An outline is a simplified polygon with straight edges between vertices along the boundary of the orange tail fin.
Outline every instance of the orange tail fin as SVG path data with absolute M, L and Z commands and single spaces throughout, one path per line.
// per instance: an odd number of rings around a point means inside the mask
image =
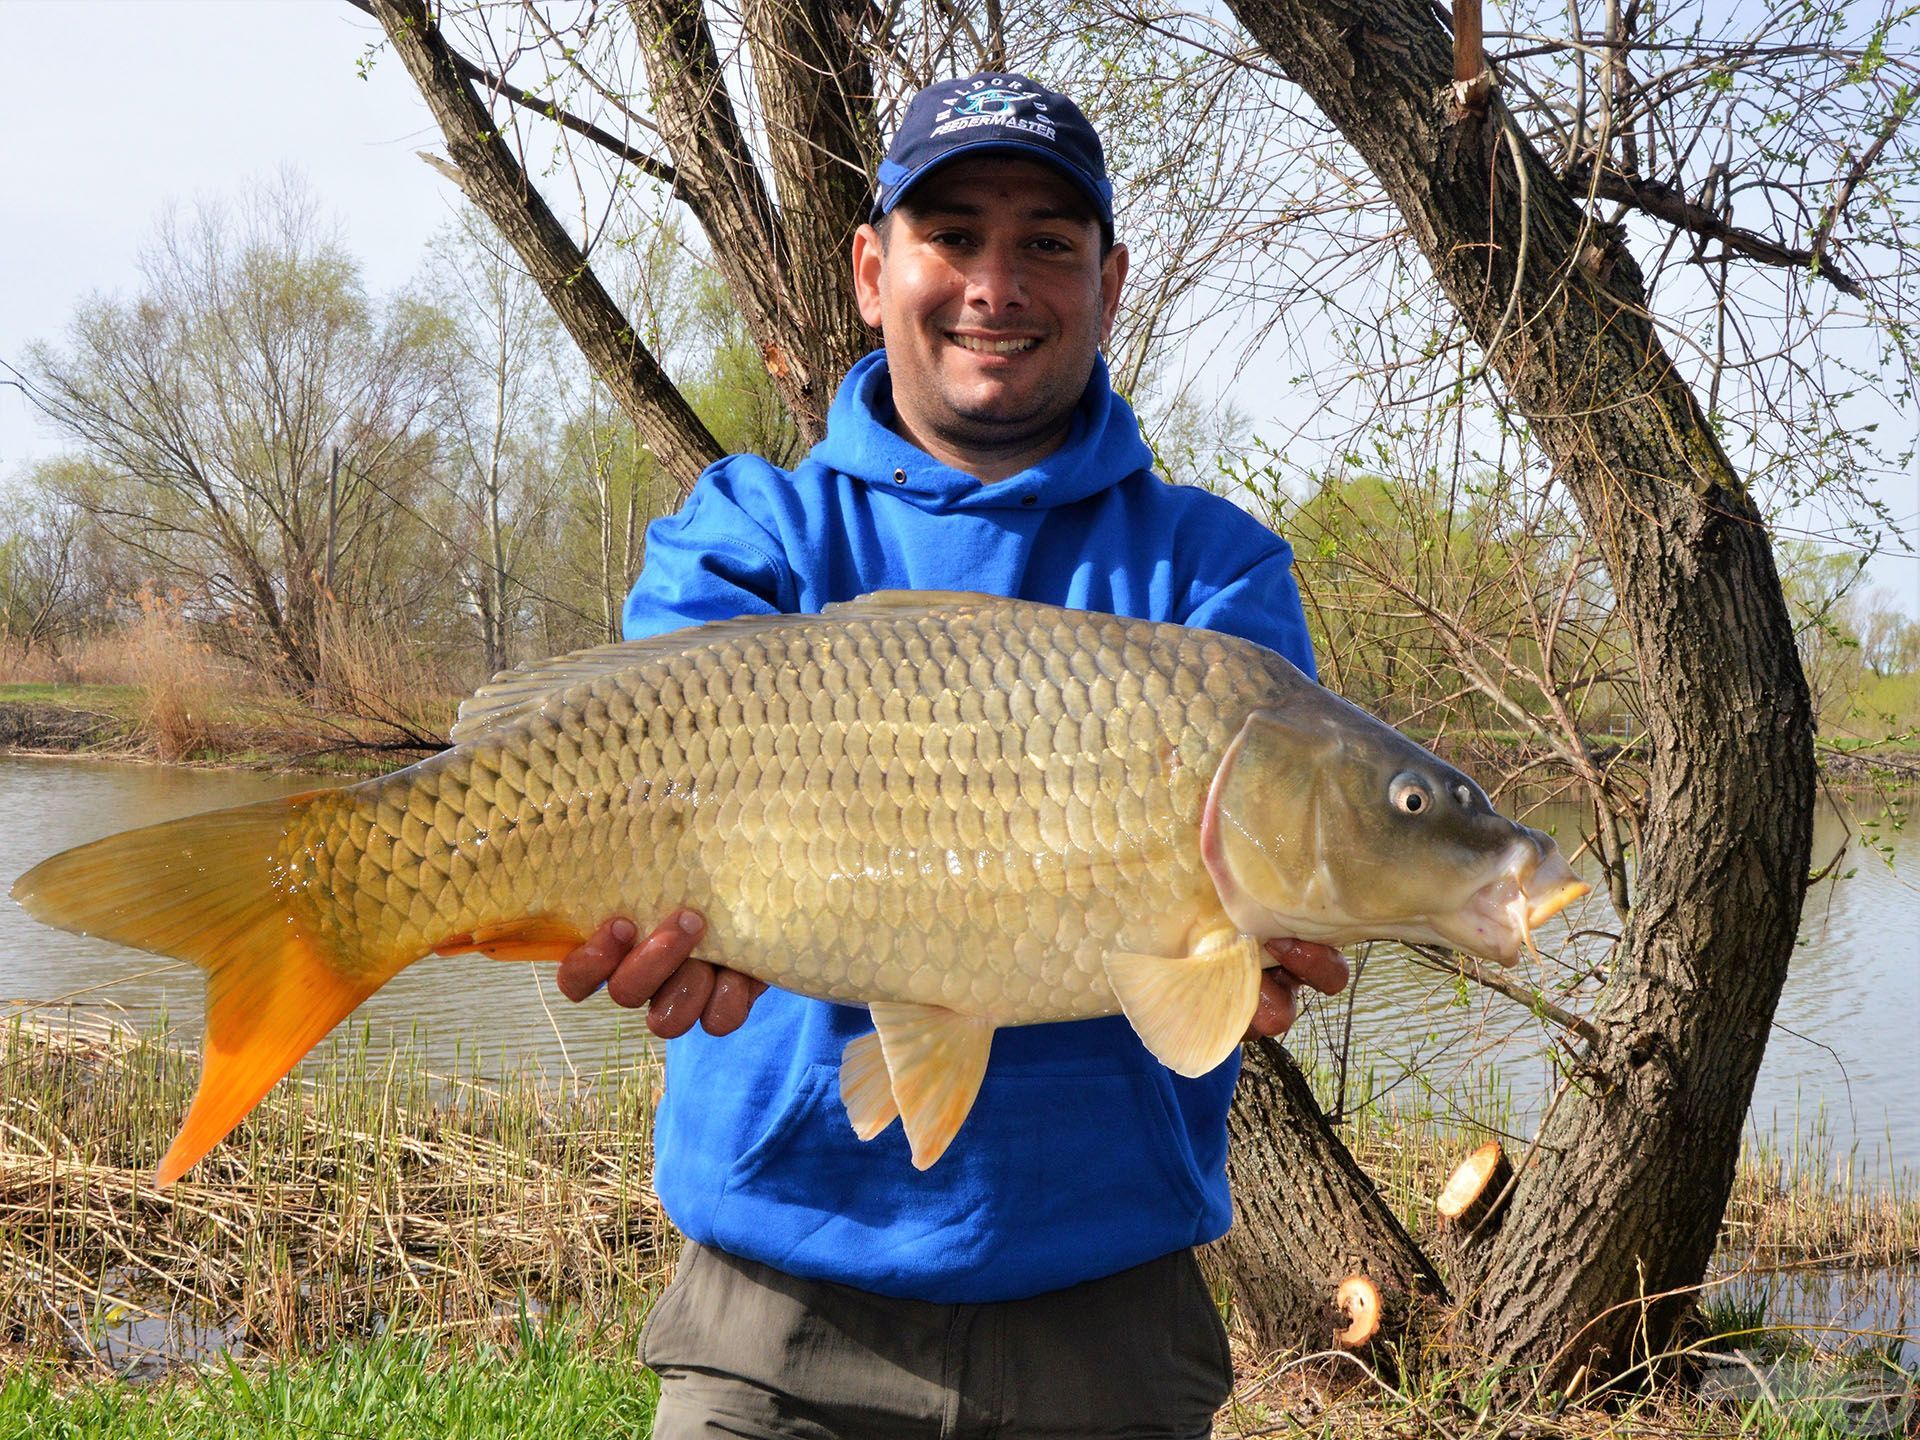
M 126 832 L 55 855 L 20 877 L 11 893 L 34 918 L 51 925 L 191 961 L 209 972 L 201 1083 L 185 1122 L 160 1163 L 155 1183 L 166 1187 L 221 1140 L 328 1031 L 415 957 L 383 958 L 338 953 L 304 931 L 278 881 L 281 842 L 310 805 L 333 802 L 338 792 L 322 790 Z

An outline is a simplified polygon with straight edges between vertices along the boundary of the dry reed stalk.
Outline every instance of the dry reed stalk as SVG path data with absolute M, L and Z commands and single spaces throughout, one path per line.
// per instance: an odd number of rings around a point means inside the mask
M 138 727 L 143 741 L 162 761 L 179 761 L 217 745 L 220 733 L 214 717 L 225 685 L 225 672 L 210 650 L 193 636 L 177 597 L 164 597 L 145 590 L 138 595 L 141 617 L 119 633 L 118 640 L 125 677 L 142 690 Z
M 401 1055 L 375 1070 L 360 1052 L 277 1089 L 234 1137 L 171 1191 L 155 1193 L 149 1174 L 194 1085 L 191 1058 L 119 1029 L 54 1026 L 16 1017 L 0 1033 L 0 1343 L 43 1357 L 85 1361 L 90 1330 L 124 1310 L 183 1318 L 269 1356 L 304 1353 L 378 1331 L 484 1331 L 525 1304 L 576 1311 L 615 1327 L 640 1314 L 670 1261 L 668 1228 L 646 1181 L 657 1068 L 652 1059 L 603 1073 L 591 1088 L 557 1096 L 522 1077 L 493 1085 L 446 1085 Z
M 388 743 L 399 737 L 444 737 L 468 688 L 459 684 L 419 645 L 397 618 L 380 618 L 341 606 L 325 610 L 320 623 L 322 680 L 317 700 L 326 729 L 341 731 L 363 743 Z
M 351 1045 L 275 1091 L 235 1134 L 174 1189 L 156 1195 L 148 1179 L 198 1080 L 193 1055 L 106 1024 L 53 1025 L 19 1016 L 0 1024 L 0 1347 L 22 1355 L 84 1362 L 99 1331 L 140 1313 L 217 1331 L 266 1357 L 309 1352 L 384 1329 L 467 1337 L 491 1334 L 524 1303 L 579 1312 L 608 1334 L 634 1325 L 672 1262 L 673 1238 L 650 1187 L 652 1109 L 660 1078 L 652 1053 L 559 1091 L 524 1075 L 500 1081 L 433 1075 L 402 1051 L 378 1059 Z M 1797 1263 L 1910 1264 L 1920 1253 L 1920 1210 L 1910 1186 L 1836 1188 L 1810 1148 L 1786 1161 L 1762 1151 L 1744 1161 L 1722 1242 L 1723 1268 Z M 1350 1117 L 1348 1144 L 1419 1238 L 1434 1236 L 1433 1199 L 1459 1155 L 1486 1136 L 1432 1115 L 1368 1107 Z

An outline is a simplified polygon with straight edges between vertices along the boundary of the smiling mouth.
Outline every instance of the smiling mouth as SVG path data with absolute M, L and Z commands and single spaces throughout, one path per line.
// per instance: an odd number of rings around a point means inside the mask
M 997 339 L 964 335 L 950 332 L 948 337 L 960 347 L 976 353 L 1000 355 L 1022 353 L 1036 347 L 1041 341 L 1036 337 L 1021 337 Z

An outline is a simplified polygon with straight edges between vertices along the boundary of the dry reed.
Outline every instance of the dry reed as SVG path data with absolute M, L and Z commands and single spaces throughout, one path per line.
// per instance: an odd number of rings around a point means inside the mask
M 273 1093 L 236 1133 L 172 1190 L 156 1195 L 148 1177 L 192 1096 L 196 1059 L 158 1039 L 95 1023 L 59 1025 L 17 1016 L 0 1028 L 0 1342 L 19 1352 L 81 1364 L 111 1360 L 143 1322 L 155 1347 L 190 1356 L 227 1346 L 270 1357 L 310 1353 L 356 1337 L 397 1331 L 480 1337 L 525 1305 L 582 1315 L 605 1333 L 625 1334 L 640 1317 L 670 1263 L 674 1240 L 651 1190 L 651 1111 L 660 1078 L 652 1055 L 618 1059 L 566 1089 L 525 1074 L 498 1081 L 431 1075 L 403 1048 L 378 1056 L 350 1041 Z M 1721 1269 L 1840 1262 L 1856 1267 L 1913 1265 L 1920 1257 L 1920 1209 L 1909 1185 L 1846 1188 L 1829 1183 L 1811 1146 L 1786 1157 L 1759 1149 L 1743 1162 L 1722 1240 Z M 1344 1128 L 1350 1147 L 1418 1238 L 1433 1238 L 1433 1198 L 1464 1149 L 1483 1137 L 1425 1114 L 1361 1109 Z M 1502 1098 L 1490 1090 L 1467 1108 L 1496 1115 Z
M 149 1178 L 160 1151 L 183 1114 L 197 1077 L 194 1058 L 157 1041 L 104 1025 L 56 1026 L 15 1016 L 0 1034 L 0 1340 L 25 1353 L 77 1362 L 105 1358 L 104 1335 L 145 1319 L 161 1345 L 228 1346 L 260 1355 L 296 1355 L 372 1334 L 482 1330 L 527 1305 L 564 1308 L 613 1326 L 641 1313 L 669 1261 L 667 1228 L 649 1186 L 650 1126 L 658 1073 L 651 1059 L 606 1068 L 590 1087 L 559 1095 L 524 1076 L 496 1082 L 433 1076 L 399 1051 L 377 1059 L 363 1047 L 343 1050 L 273 1092 L 233 1136 L 169 1191 L 156 1193 Z

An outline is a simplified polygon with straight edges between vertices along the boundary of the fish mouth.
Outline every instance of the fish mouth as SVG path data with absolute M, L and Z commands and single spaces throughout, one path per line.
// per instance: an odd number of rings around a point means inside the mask
M 1469 952 L 1504 965 L 1515 964 L 1522 949 L 1539 957 L 1532 933 L 1592 888 L 1578 878 L 1551 841 L 1544 841 L 1544 853 L 1531 843 L 1494 880 L 1477 890 L 1449 930 L 1449 938 Z

